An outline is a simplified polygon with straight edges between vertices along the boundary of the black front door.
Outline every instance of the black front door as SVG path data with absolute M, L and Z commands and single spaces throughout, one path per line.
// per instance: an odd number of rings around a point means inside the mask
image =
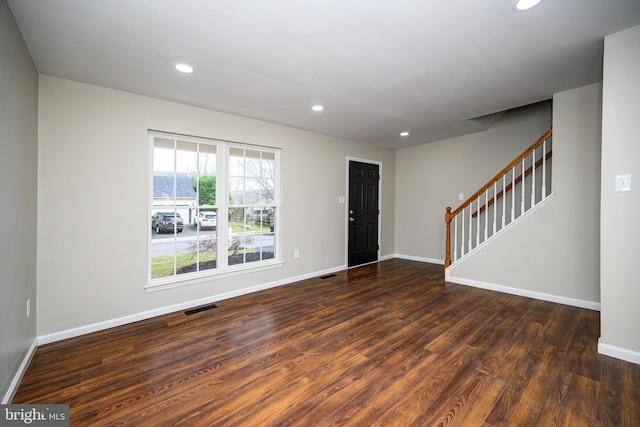
M 379 183 L 379 165 L 353 161 L 349 161 L 349 192 L 348 263 L 349 267 L 375 261 L 378 259 Z

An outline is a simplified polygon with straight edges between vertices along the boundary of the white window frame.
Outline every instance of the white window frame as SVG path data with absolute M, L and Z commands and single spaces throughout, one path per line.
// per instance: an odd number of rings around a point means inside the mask
M 152 278 L 152 257 L 153 235 L 150 224 L 153 211 L 159 208 L 153 204 L 154 166 L 154 143 L 156 138 L 183 142 L 216 146 L 216 194 L 217 224 L 216 229 L 218 242 L 230 242 L 230 236 L 228 232 L 228 218 L 230 205 L 229 198 L 229 166 L 230 149 L 236 148 L 273 154 L 275 160 L 274 193 L 273 203 L 268 205 L 275 210 L 274 220 L 276 224 L 281 224 L 279 219 L 281 208 L 281 169 L 280 165 L 281 149 L 271 147 L 207 138 L 190 136 L 153 130 L 149 130 L 148 135 L 149 155 L 148 174 L 149 178 L 147 220 L 147 238 L 148 242 L 147 263 L 147 283 L 145 287 L 147 291 L 154 291 L 172 288 L 235 275 L 275 268 L 283 266 L 281 244 L 281 227 L 276 225 L 273 236 L 274 252 L 274 258 L 244 263 L 228 266 L 228 256 L 221 257 L 217 254 L 217 268 L 201 271 L 179 274 L 158 278 Z M 175 233 L 173 238 L 176 243 L 180 238 L 179 233 Z M 184 223 L 185 228 L 191 224 Z

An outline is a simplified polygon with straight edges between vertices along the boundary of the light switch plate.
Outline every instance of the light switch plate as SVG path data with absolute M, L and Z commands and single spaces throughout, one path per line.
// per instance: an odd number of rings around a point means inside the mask
M 616 192 L 630 192 L 631 190 L 631 176 L 632 175 L 629 174 L 625 175 L 616 175 Z

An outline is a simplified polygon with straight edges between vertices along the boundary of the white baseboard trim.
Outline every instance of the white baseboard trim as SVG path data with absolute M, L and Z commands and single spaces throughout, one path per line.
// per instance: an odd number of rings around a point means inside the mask
M 159 316 L 166 314 L 216 302 L 235 297 L 275 287 L 332 273 L 346 269 L 345 265 L 335 267 L 298 276 L 253 286 L 210 296 L 198 299 L 129 315 L 101 322 L 99 322 L 62 331 L 40 336 L 37 339 L 38 346 L 99 331 Z
M 640 352 L 638 352 L 623 348 L 615 346 L 602 342 L 602 338 L 599 338 L 598 343 L 598 353 L 601 354 L 619 359 L 636 364 L 640 364 Z
M 449 273 L 449 269 L 445 269 L 445 281 L 454 283 L 464 285 L 521 296 L 572 306 L 599 311 L 601 306 L 599 302 L 590 301 L 561 296 L 534 291 L 501 285 L 469 279 L 452 276 Z
M 9 386 L 1 400 L 0 404 L 7 404 L 11 403 L 21 381 L 34 355 L 38 345 L 38 340 L 34 339 L 31 344 L 29 348 L 24 355 L 22 360 L 17 370 L 14 374 L 9 384 Z
M 398 254 L 394 254 L 392 257 L 409 260 L 415 261 L 435 264 L 444 265 L 444 259 L 436 259 L 421 257 L 414 256 L 410 255 Z

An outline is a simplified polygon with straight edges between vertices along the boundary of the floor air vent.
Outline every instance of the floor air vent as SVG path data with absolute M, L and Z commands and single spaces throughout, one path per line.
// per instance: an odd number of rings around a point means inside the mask
M 322 276 L 319 278 L 324 280 L 334 277 L 336 277 L 336 274 L 327 274 L 329 275 Z
M 209 310 L 216 308 L 217 308 L 217 305 L 213 304 L 205 306 L 204 306 L 188 310 L 184 312 L 186 316 L 187 315 L 190 315 Z

